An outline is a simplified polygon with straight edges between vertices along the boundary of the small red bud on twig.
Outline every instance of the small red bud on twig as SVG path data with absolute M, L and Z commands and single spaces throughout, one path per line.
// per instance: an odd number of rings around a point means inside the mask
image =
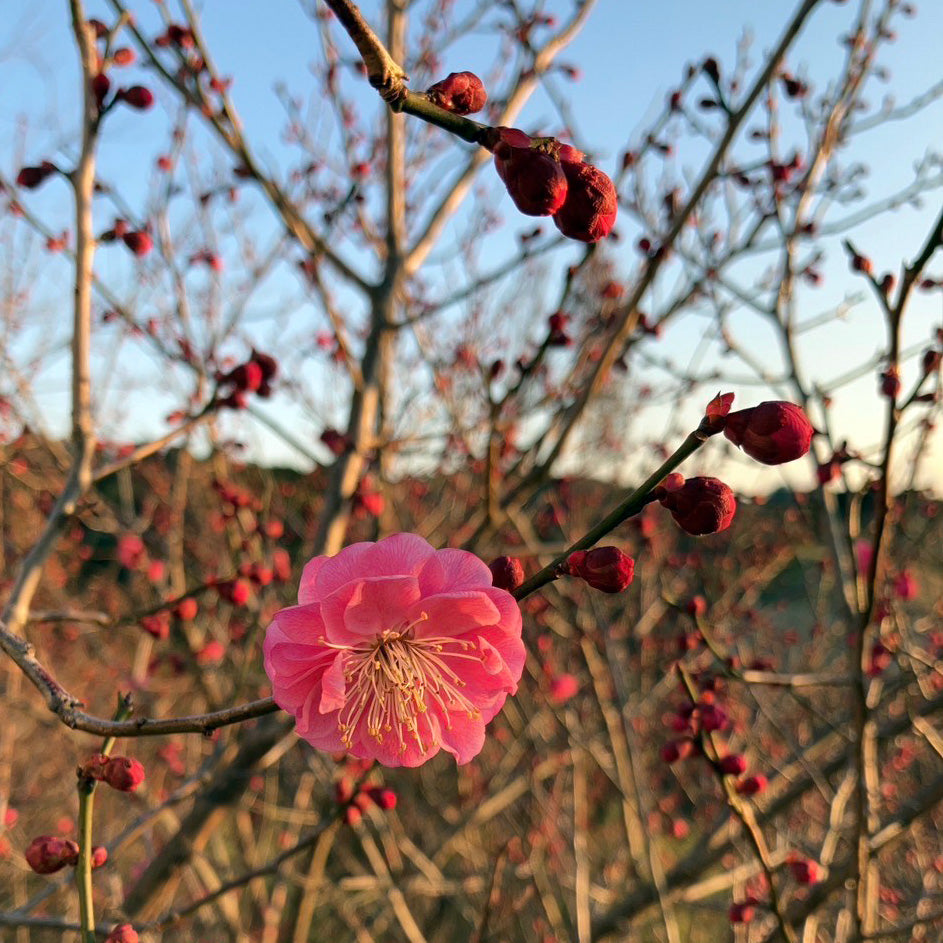
M 736 788 L 737 793 L 744 796 L 752 796 L 757 794 L 765 789 L 767 785 L 767 779 L 763 774 L 758 774 L 746 778 L 737 783 Z
M 140 762 L 132 758 L 120 756 L 116 756 L 109 759 L 105 765 L 101 779 L 117 791 L 132 792 L 145 780 L 145 769 Z
M 127 88 L 119 88 L 115 97 L 115 101 L 123 101 L 131 107 L 137 110 L 147 110 L 152 107 L 154 100 L 153 94 L 148 88 L 138 85 Z
M 721 532 L 730 526 L 736 511 L 736 499 L 731 489 L 718 479 L 710 477 L 695 477 L 684 481 L 680 488 L 673 482 L 674 487 L 661 486 L 664 493 L 660 498 L 661 504 L 670 511 L 677 524 L 688 533 L 696 537 Z
M 475 113 L 483 109 L 487 101 L 487 93 L 479 77 L 471 72 L 465 71 L 451 74 L 428 89 L 426 94 L 433 103 L 444 109 L 459 115 L 465 115 Z
M 778 401 L 766 401 L 756 406 L 731 413 L 725 418 L 724 435 L 754 459 L 768 465 L 777 465 L 798 459 L 809 451 L 814 429 L 800 406 Z
M 489 564 L 492 575 L 493 585 L 498 588 L 512 592 L 522 585 L 524 581 L 524 572 L 523 567 L 519 559 L 508 556 L 500 556 Z
M 131 924 L 122 924 L 115 927 L 107 937 L 104 943 L 139 943 L 139 936 L 133 928 Z
M 609 593 L 618 593 L 627 588 L 633 580 L 635 564 L 634 559 L 612 545 L 585 551 L 576 551 L 570 554 L 565 565 L 568 574 L 582 579 L 593 588 Z
M 67 865 L 74 866 L 78 859 L 79 849 L 77 843 L 71 840 L 53 836 L 39 836 L 33 840 L 27 848 L 25 854 L 26 860 L 32 870 L 40 874 L 49 874 L 60 870 Z
M 615 224 L 618 208 L 618 197 L 611 179 L 603 172 L 591 164 L 564 160 L 562 165 L 567 184 L 566 199 L 553 216 L 554 223 L 564 236 L 588 243 L 594 243 L 609 235 Z

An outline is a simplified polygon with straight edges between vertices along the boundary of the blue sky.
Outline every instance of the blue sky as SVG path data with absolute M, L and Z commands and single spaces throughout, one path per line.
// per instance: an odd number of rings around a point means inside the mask
M 665 0 L 658 4 L 601 1 L 582 34 L 561 58 L 582 70 L 579 82 L 556 81 L 572 102 L 578 141 L 611 173 L 624 149 L 635 140 L 679 80 L 686 65 L 713 53 L 725 66 L 733 62 L 738 42 L 748 32 L 753 38 L 750 57 L 755 69 L 780 32 L 791 4 L 733 0 L 710 4 L 687 0 Z M 74 146 L 77 67 L 64 2 L 4 0 L 4 20 L 0 30 L 0 133 L 3 174 L 12 177 L 20 165 Z M 314 26 L 295 0 L 261 6 L 254 0 L 204 3 L 202 26 L 220 72 L 236 76 L 232 95 L 265 164 L 286 170 L 297 158 L 282 142 L 284 116 L 274 92 L 276 85 L 317 97 L 310 66 L 317 48 Z M 943 140 L 943 102 L 937 101 L 916 119 L 863 134 L 847 157 L 865 161 L 871 169 L 863 184 L 870 198 L 892 193 L 910 181 L 913 164 Z M 878 59 L 891 75 L 886 88 L 875 81 L 865 96 L 875 108 L 889 90 L 900 105 L 940 81 L 938 42 L 943 33 L 943 4 L 924 0 L 915 19 L 897 19 L 898 38 Z M 115 114 L 101 158 L 102 173 L 118 181 L 140 211 L 152 180 L 154 157 L 165 149 L 173 98 L 158 88 L 158 107 L 149 115 Z M 879 349 L 883 337 L 875 303 L 868 298 L 842 322 L 812 337 L 802 349 L 811 373 L 826 380 Z M 926 195 L 922 208 L 907 207 L 856 228 L 854 239 L 871 255 L 879 271 L 893 270 L 918 247 L 941 203 L 941 190 Z M 844 52 L 837 39 L 852 21 L 857 4 L 825 2 L 812 19 L 788 63 L 791 70 L 821 82 L 836 72 Z M 862 446 L 875 439 L 881 413 L 871 374 L 836 398 L 836 423 Z M 802 298 L 812 316 L 866 287 L 848 274 L 844 255 L 834 241 L 826 246 L 823 287 Z M 69 267 L 55 259 L 31 287 L 33 303 L 52 310 L 62 305 Z M 443 59 L 443 72 L 479 68 L 492 56 L 494 37 L 480 34 Z M 918 344 L 940 320 L 940 295 L 919 297 L 905 328 L 907 343 Z M 62 191 L 51 187 L 24 200 L 30 208 L 61 228 Z M 550 102 L 538 93 L 517 123 L 525 129 L 557 123 Z M 146 396 L 126 411 L 126 421 L 135 420 L 146 435 L 160 430 L 161 416 Z M 704 151 L 692 146 L 673 161 L 670 171 L 680 181 L 691 180 L 699 171 Z M 696 328 L 686 321 L 668 338 L 678 361 L 697 345 Z M 265 340 L 265 312 L 288 292 L 275 280 L 259 298 L 258 324 Z M 132 277 L 128 259 L 104 252 L 99 256 L 103 273 L 118 279 Z M 629 238 L 611 252 L 627 277 L 639 263 Z M 512 233 L 522 228 L 507 198 L 495 190 L 495 200 Z M 131 3 L 148 32 L 157 30 L 153 3 Z M 744 335 L 761 351 L 771 341 L 761 328 L 744 321 Z M 545 9 L 560 16 L 571 8 L 570 0 L 553 0 Z M 377 107 L 366 83 L 356 94 L 365 107 Z M 488 251 L 497 260 L 511 240 L 496 239 Z M 108 17 L 105 3 L 88 2 L 89 14 Z M 377 1 L 363 3 L 364 15 L 375 22 Z M 742 487 L 765 487 L 745 470 Z M 128 80 L 156 83 L 140 68 Z M 278 446 L 276 458 L 290 460 L 290 453 Z M 943 454 L 937 441 L 938 466 L 943 468 Z M 937 260 L 933 270 L 943 275 L 943 262 Z

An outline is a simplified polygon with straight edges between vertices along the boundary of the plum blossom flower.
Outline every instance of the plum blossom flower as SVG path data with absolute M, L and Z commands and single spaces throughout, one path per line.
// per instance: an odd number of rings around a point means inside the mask
M 381 540 L 351 545 L 332 557 L 315 557 L 305 566 L 299 588 L 299 604 L 277 612 L 264 641 L 264 660 L 276 703 L 295 716 L 297 733 L 318 749 L 331 752 L 346 751 L 357 758 L 374 759 L 388 766 L 418 766 L 442 749 L 454 755 L 458 763 L 467 763 L 483 749 L 485 725 L 497 715 L 509 694 L 515 694 L 525 660 L 520 609 L 508 591 L 494 587 L 490 568 L 473 554 L 453 548 L 437 551 L 419 536 L 402 533 Z

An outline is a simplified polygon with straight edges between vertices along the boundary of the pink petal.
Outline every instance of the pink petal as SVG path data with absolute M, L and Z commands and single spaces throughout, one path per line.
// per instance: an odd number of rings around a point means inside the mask
M 361 542 L 346 547 L 334 556 L 314 558 L 305 568 L 299 590 L 299 601 L 303 591 L 306 598 L 312 597 L 311 602 L 318 601 L 350 582 L 363 578 L 368 573 L 362 561 L 374 546 L 372 542 Z M 307 578 L 308 567 L 312 568 L 312 579 Z M 319 565 L 315 566 L 316 561 L 322 561 Z
M 478 637 L 478 643 L 479 649 L 482 655 L 482 664 L 486 672 L 490 674 L 495 675 L 505 669 L 505 662 L 498 650 L 482 637 Z
M 344 673 L 345 661 L 344 656 L 341 654 L 336 657 L 331 665 L 321 678 L 322 692 L 318 708 L 319 714 L 324 714 L 339 710 L 346 704 L 346 681 Z
M 301 644 L 317 645 L 325 637 L 326 631 L 319 606 L 313 605 L 300 605 L 283 609 L 276 613 L 267 631 L 266 640 L 273 634 Z
M 319 602 L 320 596 L 316 589 L 317 576 L 330 558 L 326 556 L 317 556 L 308 561 L 303 570 L 299 584 L 298 595 L 298 601 L 301 605 Z
M 338 712 L 322 714 L 317 710 L 321 694 L 320 684 L 318 684 L 296 714 L 296 733 L 316 748 L 334 753 L 343 751 L 345 747 L 338 726 Z
M 419 575 L 421 589 L 424 595 L 429 595 L 465 589 L 479 589 L 492 586 L 492 574 L 487 565 L 475 555 L 465 551 L 454 549 L 445 549 L 436 552 L 434 556 L 426 561 Z
M 470 718 L 466 712 L 453 712 L 448 715 L 447 722 L 443 724 L 441 739 L 442 748 L 448 752 L 454 755 L 458 764 L 463 764 L 467 763 L 480 753 L 483 747 L 485 738 L 485 723 L 482 717 Z
M 456 636 L 484 626 L 496 624 L 500 618 L 499 610 L 485 593 L 480 591 L 446 593 L 420 598 L 411 608 L 409 621 L 416 621 L 416 636 Z M 423 612 L 426 617 L 421 622 Z
M 426 541 L 417 535 L 406 533 L 398 533 L 378 541 L 361 563 L 360 576 L 386 576 L 407 575 L 416 576 L 429 558 L 436 555 L 434 548 Z
M 412 576 L 388 576 L 360 580 L 341 589 L 322 601 L 321 610 L 328 638 L 334 643 L 353 645 L 361 643 L 365 637 L 380 635 L 386 630 L 394 630 L 405 627 L 412 604 L 420 597 L 416 578 Z

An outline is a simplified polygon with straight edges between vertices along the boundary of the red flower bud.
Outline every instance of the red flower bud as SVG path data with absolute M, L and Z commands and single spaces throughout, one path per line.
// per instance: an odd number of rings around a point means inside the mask
M 90 859 L 91 868 L 96 869 L 101 867 L 108 861 L 108 853 L 106 848 L 102 846 L 96 846 L 92 848 Z
M 138 231 L 129 231 L 125 233 L 121 237 L 128 248 L 132 251 L 135 256 L 140 257 L 146 256 L 151 250 L 153 246 L 153 240 L 150 234 L 144 230 Z
M 189 621 L 196 617 L 198 610 L 198 603 L 193 597 L 188 597 L 181 600 L 174 608 L 174 614 L 180 619 L 184 621 Z
M 291 578 L 291 562 L 290 555 L 282 548 L 278 548 L 273 551 L 272 558 L 272 567 L 274 579 L 280 582 L 285 582 Z
M 234 390 L 245 392 L 255 392 L 261 387 L 264 377 L 261 367 L 254 361 L 251 360 L 234 368 L 223 377 L 220 382 L 233 384 Z
M 721 772 L 725 775 L 733 775 L 740 776 L 745 770 L 747 765 L 745 757 L 739 754 L 730 754 L 721 758 L 718 765 Z
M 366 791 L 370 799 L 381 809 L 385 811 L 389 811 L 396 808 L 397 802 L 397 797 L 394 791 L 388 788 L 376 787 L 370 787 Z
M 572 340 L 566 332 L 566 328 L 571 316 L 563 311 L 556 311 L 548 317 L 548 322 L 549 332 L 547 342 L 550 346 L 571 346 Z
M 893 653 L 882 642 L 876 642 L 872 647 L 868 671 L 869 677 L 875 677 L 880 674 L 892 664 L 893 658 Z
M 554 703 L 560 704 L 564 703 L 577 694 L 579 690 L 579 681 L 573 674 L 567 673 L 563 673 L 552 678 L 550 685 L 549 698 Z
M 563 204 L 553 217 L 555 225 L 567 237 L 590 243 L 596 242 L 609 234 L 615 223 L 618 207 L 616 190 L 611 180 L 606 174 L 589 164 L 581 162 L 564 161 L 562 165 L 567 185 Z
M 697 747 L 693 740 L 687 739 L 681 739 L 667 742 L 661 749 L 661 758 L 666 763 L 671 764 L 680 759 L 685 759 L 697 753 Z
M 168 638 L 170 633 L 170 621 L 168 612 L 163 610 L 154 614 L 141 617 L 141 627 L 149 634 L 156 639 L 160 640 L 164 640 Z
M 725 729 L 729 724 L 729 719 L 725 711 L 713 704 L 699 705 L 701 726 L 704 731 L 708 732 Z
M 801 407 L 786 402 L 766 401 L 754 407 L 730 413 L 726 418 L 724 433 L 727 438 L 754 459 L 768 465 L 777 465 L 800 458 L 808 452 L 814 430 Z
M 48 874 L 53 873 L 68 865 L 74 866 L 78 858 L 79 848 L 75 841 L 54 836 L 41 836 L 34 839 L 26 849 L 25 856 L 27 862 L 32 870 L 40 874 Z
M 112 55 L 113 62 L 118 66 L 127 66 L 133 64 L 136 59 L 136 55 L 134 50 L 128 47 L 120 47 L 115 49 Z
M 764 790 L 767 785 L 767 779 L 763 774 L 758 774 L 744 779 L 737 783 L 736 788 L 737 793 L 746 796 L 752 796 Z
M 693 617 L 697 618 L 703 616 L 706 612 L 708 607 L 706 599 L 701 595 L 694 595 L 688 602 L 685 608 L 687 613 Z
M 120 756 L 115 756 L 108 760 L 104 768 L 102 779 L 113 788 L 120 791 L 129 792 L 133 791 L 145 780 L 145 773 L 144 768 L 140 762 L 131 758 Z
M 133 928 L 131 924 L 122 924 L 116 926 L 106 938 L 105 943 L 139 943 L 139 936 Z
M 116 94 L 116 100 L 120 100 L 126 102 L 129 106 L 139 110 L 146 110 L 153 106 L 154 99 L 153 94 L 148 88 L 138 85 L 127 88 L 120 88 Z
M 817 883 L 821 878 L 821 869 L 817 862 L 803 859 L 796 859 L 789 862 L 789 866 L 796 881 L 801 884 L 809 885 Z
M 615 547 L 605 546 L 586 551 L 576 551 L 569 556 L 566 562 L 566 570 L 571 575 L 581 578 L 592 587 L 601 591 L 611 593 L 621 592 L 629 586 L 633 580 L 635 563 L 631 557 Z
M 109 28 L 100 20 L 96 18 L 89 18 L 86 24 L 94 30 L 96 41 L 107 37 L 109 33 Z
M 881 380 L 880 389 L 882 394 L 890 399 L 895 400 L 900 393 L 901 387 L 900 373 L 898 367 L 892 367 L 881 373 Z
M 662 505 L 670 511 L 677 524 L 689 534 L 696 536 L 718 533 L 726 529 L 732 521 L 736 510 L 736 500 L 730 488 L 718 479 L 710 477 L 696 477 L 685 480 L 682 487 L 666 491 L 660 499 Z
M 251 354 L 251 361 L 258 365 L 262 372 L 264 384 L 269 384 L 276 376 L 278 372 L 278 363 L 276 359 L 269 355 L 258 351 L 253 348 Z
M 103 72 L 95 75 L 91 81 L 92 90 L 99 108 L 103 105 L 104 100 L 110 90 L 111 84 L 109 77 Z
M 756 898 L 751 897 L 742 902 L 731 904 L 729 911 L 729 919 L 731 923 L 749 923 L 755 918 L 755 912 Z
M 224 658 L 226 653 L 226 649 L 220 641 L 214 639 L 209 641 L 200 649 L 195 654 L 197 664 L 203 665 L 220 663 Z
M 534 216 L 550 216 L 562 207 L 567 196 L 567 179 L 559 161 L 528 144 L 524 146 L 516 146 L 500 140 L 493 150 L 496 169 L 514 203 L 523 214 Z
M 29 166 L 21 168 L 17 176 L 16 181 L 17 185 L 27 189 L 34 189 L 41 185 L 49 176 L 56 172 L 57 168 L 54 164 L 48 161 L 44 161 L 38 166 Z
M 432 102 L 442 108 L 459 115 L 466 115 L 480 111 L 487 102 L 487 94 L 479 77 L 471 72 L 466 71 L 452 74 L 428 88 L 427 94 Z
M 502 556 L 497 558 L 489 564 L 493 580 L 493 586 L 512 592 L 524 583 L 524 571 L 521 562 L 516 558 L 508 556 Z
M 236 606 L 243 606 L 247 604 L 252 594 L 252 586 L 249 580 L 241 577 L 234 580 L 223 581 L 217 584 L 216 588 L 221 598 Z
M 328 429 L 324 430 L 320 437 L 320 441 L 336 456 L 342 456 L 351 446 L 351 442 L 348 436 L 341 433 L 334 429 Z
M 904 600 L 910 600 L 916 597 L 918 592 L 917 583 L 911 572 L 904 570 L 899 573 L 894 582 L 894 593 L 897 598 Z
M 715 57 L 711 56 L 704 59 L 701 69 L 715 84 L 719 83 L 720 77 L 720 69 L 718 61 Z

